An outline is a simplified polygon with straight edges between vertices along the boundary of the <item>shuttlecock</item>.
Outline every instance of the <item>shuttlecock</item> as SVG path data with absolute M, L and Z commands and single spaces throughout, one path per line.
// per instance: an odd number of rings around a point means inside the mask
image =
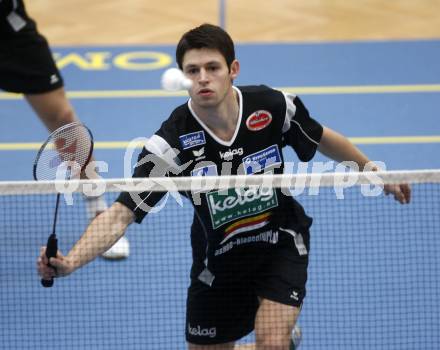
M 180 69 L 176 68 L 169 68 L 164 72 L 162 76 L 161 83 L 163 89 L 169 91 L 176 91 L 185 89 L 186 90 L 190 89 L 192 85 L 192 81 L 186 77 Z

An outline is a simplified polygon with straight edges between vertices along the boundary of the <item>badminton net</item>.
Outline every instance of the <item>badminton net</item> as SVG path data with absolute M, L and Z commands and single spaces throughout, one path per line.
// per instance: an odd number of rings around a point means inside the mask
M 194 208 L 181 193 L 190 191 L 197 196 L 205 191 L 228 194 L 231 189 L 259 186 L 280 188 L 291 193 L 313 219 L 309 257 L 307 293 L 299 321 L 303 336 L 301 349 L 437 349 L 440 342 L 440 258 L 440 170 L 421 171 L 376 173 L 374 177 L 357 173 L 227 177 L 140 179 L 135 182 L 130 179 L 58 182 L 14 182 L 0 183 L 0 315 L 0 342 L 5 349 L 30 349 L 55 347 L 61 349 L 186 349 L 185 330 L 186 294 L 190 281 L 189 273 L 192 261 L 190 230 Z M 110 261 L 99 258 L 48 289 L 41 287 L 35 266 L 40 246 L 44 245 L 50 230 L 56 192 L 63 191 L 57 230 L 60 251 L 67 253 L 88 225 L 83 192 L 91 189 L 103 188 L 106 201 L 111 204 L 122 189 L 134 193 L 145 189 L 161 191 L 172 189 L 177 190 L 162 199 L 156 212 L 148 214 L 141 225 L 131 224 L 126 234 L 131 246 L 131 255 L 124 261 Z M 408 183 L 412 189 L 411 204 L 401 205 L 380 190 L 383 184 Z M 237 233 L 230 241 L 246 244 L 245 234 Z M 241 341 L 245 343 L 255 342 L 252 334 Z

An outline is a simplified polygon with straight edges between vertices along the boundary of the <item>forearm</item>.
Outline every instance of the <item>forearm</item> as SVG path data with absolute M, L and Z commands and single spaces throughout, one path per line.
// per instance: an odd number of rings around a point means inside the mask
M 323 133 L 318 149 L 322 154 L 336 161 L 341 162 L 355 162 L 357 165 L 360 171 L 364 170 L 367 163 L 371 163 L 368 157 L 364 154 L 344 136 L 338 133 L 331 129 L 324 127 Z M 378 167 L 373 164 L 368 170 L 378 170 Z
M 93 220 L 78 242 L 74 246 L 68 254 L 67 257 L 71 264 L 73 271 L 83 266 L 93 260 L 111 247 L 124 233 L 129 224 L 133 223 L 134 215 L 130 210 L 120 203 L 114 203 L 112 206 Z

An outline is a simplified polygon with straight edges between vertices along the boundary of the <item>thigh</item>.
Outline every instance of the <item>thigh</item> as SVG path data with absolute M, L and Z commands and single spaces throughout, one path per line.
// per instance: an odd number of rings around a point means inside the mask
M 230 342 L 230 343 L 221 344 L 209 345 L 200 345 L 188 343 L 188 350 L 234 350 L 235 348 L 235 344 L 234 342 Z
M 254 291 L 248 284 L 237 281 L 225 283 L 217 278 L 211 287 L 197 280 L 193 280 L 188 291 L 187 305 L 186 336 L 188 343 L 196 345 L 215 345 L 229 346 L 228 343 L 232 343 L 250 333 L 254 328 L 255 317 L 258 306 L 258 299 Z
M 298 307 L 283 304 L 262 298 L 260 303 L 255 322 L 256 343 L 260 346 L 278 346 L 283 349 L 287 349 L 291 340 L 291 333 L 300 312 L 300 308 Z

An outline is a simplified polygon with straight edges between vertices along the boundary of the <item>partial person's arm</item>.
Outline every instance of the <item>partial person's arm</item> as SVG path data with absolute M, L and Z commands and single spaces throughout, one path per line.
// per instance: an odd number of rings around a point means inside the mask
M 346 137 L 327 127 L 323 127 L 323 131 L 320 142 L 318 146 L 318 151 L 324 155 L 338 162 L 349 162 L 347 161 L 355 162 L 358 166 L 360 171 L 364 170 L 366 164 L 371 162 L 370 161 L 367 156 L 362 153 L 358 148 L 349 141 Z M 371 169 L 373 171 L 379 170 L 378 167 L 373 165 Z
M 357 169 L 361 171 L 367 170 L 372 171 L 377 171 L 381 170 L 378 166 L 371 162 L 366 155 L 365 155 L 344 136 L 327 127 L 324 127 L 321 139 L 318 148 L 319 152 L 328 157 L 339 162 L 355 162 L 359 168 Z M 392 194 L 396 200 L 403 204 L 409 203 L 411 195 L 411 190 L 408 184 L 402 184 L 390 185 L 388 184 L 384 186 L 385 195 Z M 369 166 L 366 170 L 365 168 L 368 163 Z
M 90 262 L 107 250 L 117 241 L 122 237 L 126 229 L 134 220 L 134 216 L 133 212 L 121 203 L 115 202 L 112 206 L 92 221 L 82 236 L 70 251 L 67 256 L 63 256 L 59 250 L 57 256 L 50 259 L 50 263 L 53 267 L 47 266 L 48 260 L 45 254 L 46 247 L 42 247 L 40 253 L 37 264 L 38 271 L 41 277 L 48 280 L 54 277 L 59 277 L 66 276 Z
M 324 155 L 339 162 L 355 162 L 359 168 L 355 169 L 361 171 L 367 170 L 374 171 L 382 170 L 373 163 L 354 145 L 344 136 L 336 132 L 329 128 L 323 126 L 312 118 L 307 109 L 299 98 L 293 94 L 284 93 L 286 104 L 286 114 L 284 124 L 282 130 L 285 144 L 290 145 L 294 150 L 301 161 L 307 162 L 311 160 L 317 150 Z M 393 194 L 394 198 L 402 204 L 409 203 L 411 194 L 410 187 L 406 184 L 398 184 L 396 185 L 385 185 L 384 190 L 386 194 Z M 365 167 L 368 163 L 368 168 Z

